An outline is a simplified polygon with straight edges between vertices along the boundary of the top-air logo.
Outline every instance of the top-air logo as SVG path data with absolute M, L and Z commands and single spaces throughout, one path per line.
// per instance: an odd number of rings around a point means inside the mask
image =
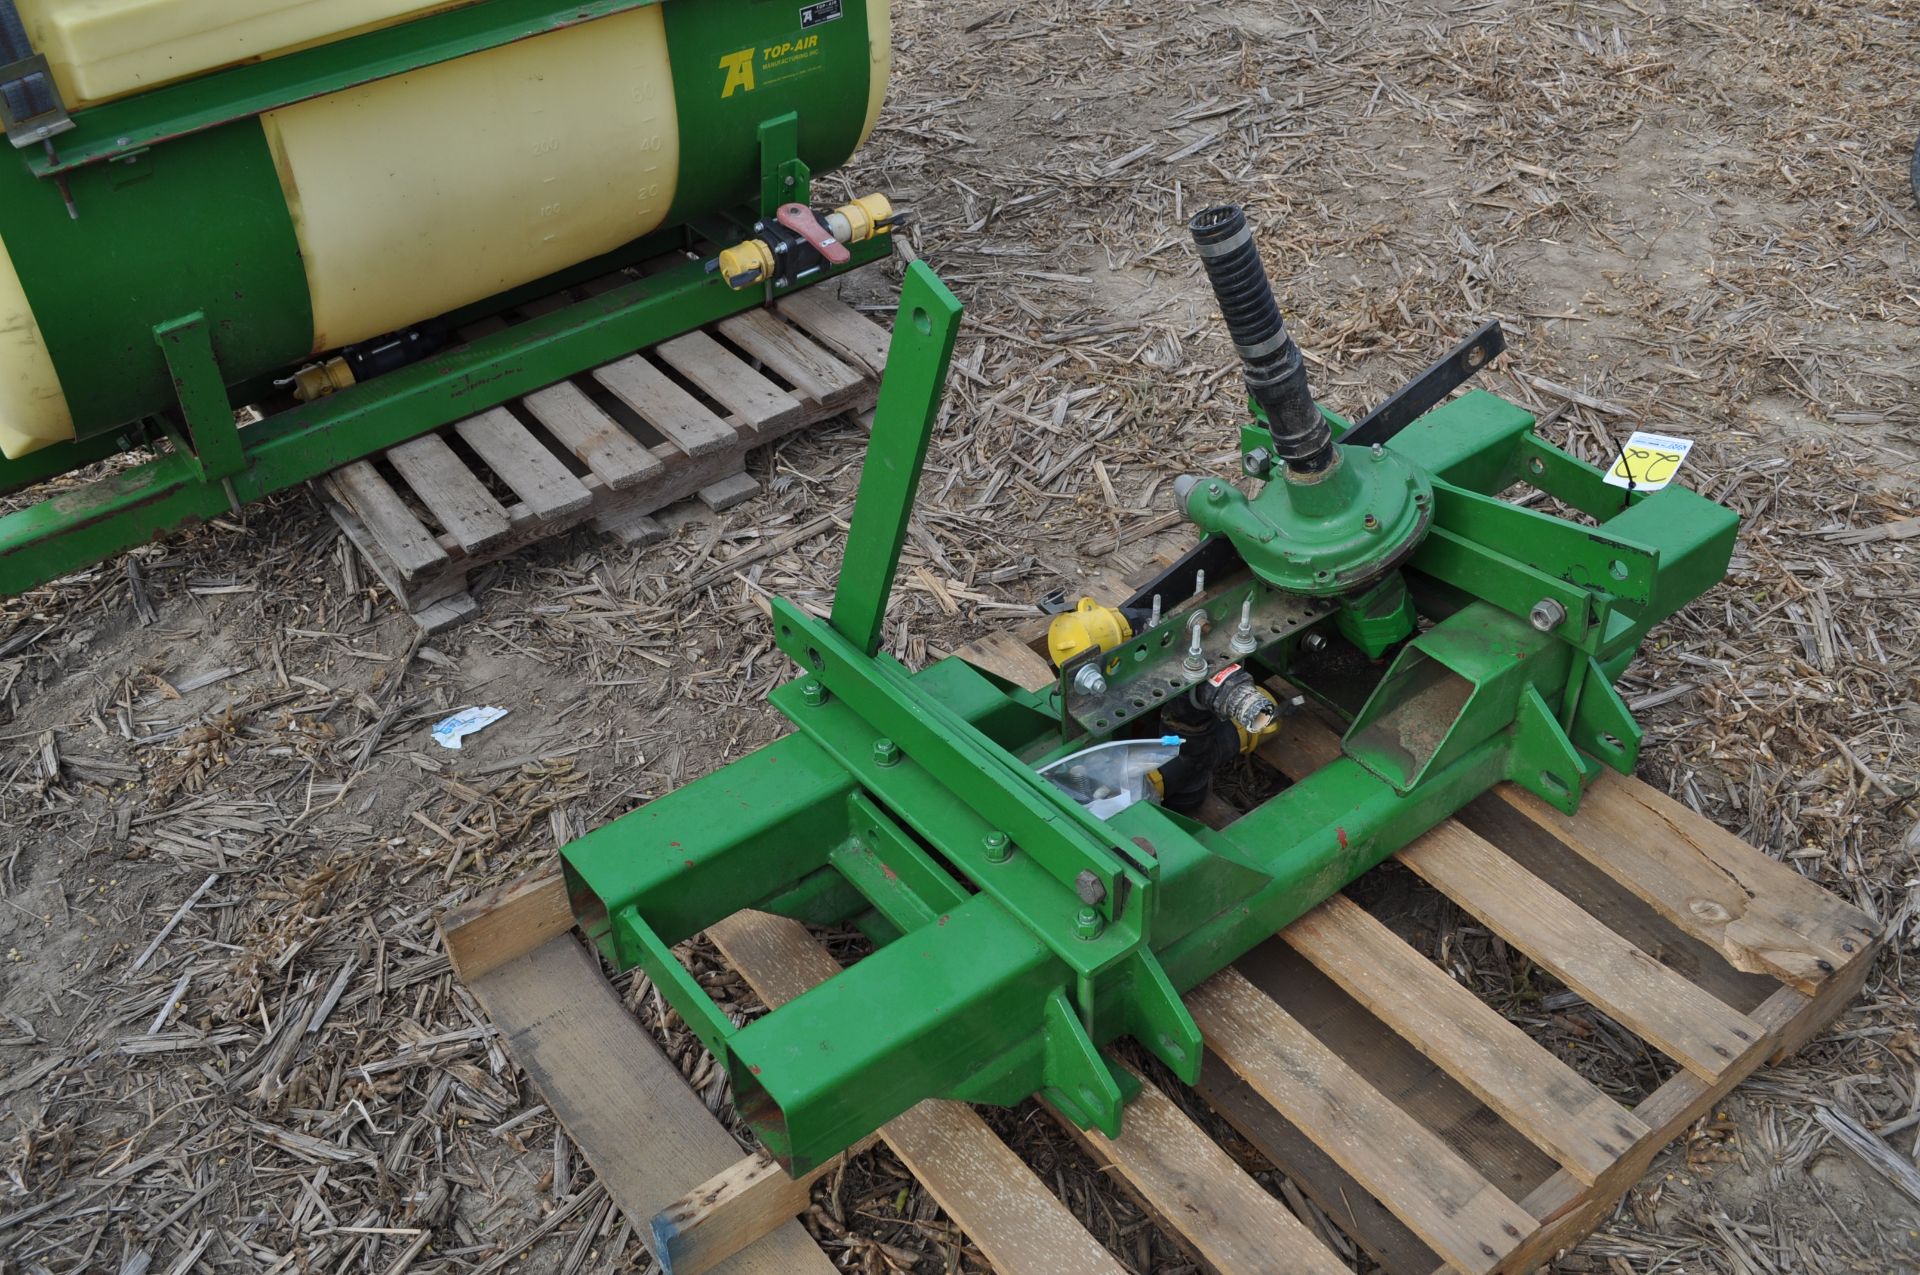
M 755 87 L 754 66 L 755 48 L 750 48 L 733 53 L 723 55 L 718 66 L 727 73 L 721 95 L 722 99 L 732 96 L 736 89 L 751 92 Z
M 843 0 L 816 0 L 816 2 L 804 6 L 799 10 L 802 30 L 843 17 Z

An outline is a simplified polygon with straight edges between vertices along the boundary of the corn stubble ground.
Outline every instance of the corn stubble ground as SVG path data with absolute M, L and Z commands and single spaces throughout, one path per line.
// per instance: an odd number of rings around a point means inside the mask
M 1915 208 L 1906 170 L 1920 116 L 1912 4 L 989 3 L 899 5 L 894 85 L 873 142 L 824 192 L 887 190 L 918 214 L 909 239 L 970 307 L 949 400 L 896 595 L 889 646 L 916 665 L 1031 613 L 1034 599 L 1098 569 L 1128 569 L 1170 544 L 1170 479 L 1231 464 L 1239 379 L 1186 242 L 1184 218 L 1211 201 L 1247 205 L 1320 396 L 1347 413 L 1365 409 L 1485 317 L 1507 322 L 1513 351 L 1485 384 L 1554 418 L 1555 441 L 1601 460 L 1637 425 L 1699 439 L 1685 477 L 1746 519 L 1729 581 L 1658 632 L 1625 687 L 1651 728 L 1642 774 L 1871 913 L 1892 939 L 1861 1000 L 1800 1057 L 1755 1079 L 1666 1153 L 1595 1236 L 1555 1265 L 1566 1272 L 1873 1272 L 1916 1268 L 1920 1207 L 1833 1136 L 1850 1124 L 1911 1160 L 1920 1136 L 1916 830 L 1917 503 Z M 549 861 L 557 843 L 713 769 L 779 732 L 763 693 L 789 674 L 762 625 L 767 594 L 827 602 L 840 533 L 724 566 L 825 511 L 845 519 L 862 455 L 859 430 L 837 422 L 754 459 L 765 495 L 723 515 L 681 512 L 668 543 L 636 552 L 578 533 L 489 570 L 478 620 L 424 643 L 302 493 L 0 604 L 0 945 L 0 1252 L 8 1269 L 51 1272 L 645 1270 L 650 1259 L 450 974 L 432 931 L 435 913 Z M 1448 968 L 1624 1097 L 1663 1074 L 1623 1033 L 1463 918 L 1434 908 L 1418 919 Z M 806 1222 L 849 1270 L 973 1270 L 982 1260 L 898 1163 L 876 1151 L 824 1182 Z M 997 1112 L 993 1122 L 1121 1261 L 1141 1272 L 1195 1268 L 1042 1114 Z M 642 981 L 622 980 L 629 1004 L 723 1114 L 726 1081 Z M 474 702 L 513 710 L 456 755 L 427 741 L 432 721 Z M 729 1006 L 756 1012 L 746 987 L 699 944 L 686 953 Z M 882 310 L 898 276 L 872 270 L 847 295 Z M 1286 1188 L 1223 1130 L 1262 1182 Z

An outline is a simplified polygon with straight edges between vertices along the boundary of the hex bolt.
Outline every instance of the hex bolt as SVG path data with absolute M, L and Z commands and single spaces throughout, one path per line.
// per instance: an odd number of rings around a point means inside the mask
M 1101 695 L 1107 690 L 1107 684 L 1098 667 L 1097 662 L 1089 662 L 1078 669 L 1073 682 L 1074 687 L 1086 695 Z
M 1096 907 L 1084 906 L 1078 910 L 1075 920 L 1076 935 L 1083 940 L 1092 940 L 1098 938 L 1104 930 L 1104 922 Z
M 1378 442 L 1371 445 L 1370 453 L 1371 457 L 1374 461 L 1379 461 L 1383 459 L 1384 455 L 1384 446 Z
M 1533 605 L 1528 616 L 1530 624 L 1537 630 L 1544 633 L 1551 632 L 1560 626 L 1567 618 L 1566 607 L 1554 598 L 1542 598 Z
M 1003 863 L 1011 859 L 1012 847 L 1008 834 L 1003 831 L 996 830 L 987 834 L 984 839 L 984 846 L 987 859 L 993 863 Z
M 1150 614 L 1148 622 L 1148 629 L 1156 628 L 1160 624 L 1162 616 L 1162 595 L 1156 592 L 1152 597 Z
M 881 737 L 873 743 L 872 754 L 875 764 L 882 767 L 891 767 L 898 764 L 901 758 L 901 753 L 897 744 L 889 738 Z
M 1243 656 L 1252 653 L 1258 645 L 1254 635 L 1252 619 L 1253 596 L 1250 594 L 1243 602 L 1239 622 L 1230 643 L 1230 649 L 1234 654 Z
M 1267 473 L 1271 464 L 1271 453 L 1265 447 L 1257 447 L 1243 456 L 1243 470 L 1250 477 L 1262 477 Z
M 803 684 L 801 694 L 804 704 L 809 707 L 818 707 L 826 701 L 826 693 L 823 684 L 816 680 L 811 679 Z
M 1076 877 L 1075 886 L 1076 892 L 1082 903 L 1093 906 L 1103 901 L 1106 896 L 1106 888 L 1098 876 L 1089 869 L 1083 869 Z
M 1327 644 L 1327 640 L 1324 635 L 1316 632 L 1308 634 L 1302 641 L 1302 646 L 1309 652 L 1320 652 Z
M 1194 594 L 1197 596 L 1204 593 L 1206 585 L 1206 574 L 1204 570 L 1196 570 L 1195 575 Z
M 1183 669 L 1191 675 L 1198 676 L 1205 673 L 1208 664 L 1202 647 L 1202 630 L 1208 619 L 1206 611 L 1195 612 L 1190 621 L 1190 644 L 1183 663 Z

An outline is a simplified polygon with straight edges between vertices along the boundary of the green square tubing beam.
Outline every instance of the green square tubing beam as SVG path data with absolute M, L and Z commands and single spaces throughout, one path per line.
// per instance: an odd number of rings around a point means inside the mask
M 0 519 L 0 594 L 16 594 L 267 495 L 323 475 L 338 467 L 625 355 L 764 303 L 760 291 L 734 292 L 695 259 L 273 416 L 236 432 L 241 464 L 226 474 L 212 474 L 235 463 L 218 432 L 191 428 L 199 455 L 175 449 L 143 464 L 50 497 Z M 191 315 L 157 330 L 190 415 L 204 422 L 217 414 L 190 343 Z M 879 237 L 849 246 L 850 263 L 821 276 L 817 282 L 889 255 L 891 238 Z M 63 455 L 64 444 L 29 457 Z

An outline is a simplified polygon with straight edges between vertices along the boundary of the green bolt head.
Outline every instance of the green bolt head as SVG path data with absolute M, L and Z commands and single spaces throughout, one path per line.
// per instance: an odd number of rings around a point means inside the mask
M 803 684 L 801 693 L 804 704 L 809 707 L 818 707 L 826 701 L 825 687 L 817 680 L 809 680 Z
M 1097 938 L 1103 932 L 1104 922 L 1096 907 L 1089 905 L 1080 908 L 1076 914 L 1075 927 L 1077 936 L 1083 940 L 1091 940 Z
M 996 830 L 987 834 L 984 839 L 984 845 L 988 861 L 995 863 L 1005 863 L 1011 856 L 1012 848 L 1009 836 L 1003 831 Z
M 890 767 L 895 765 L 901 760 L 901 753 L 896 743 L 888 737 L 875 740 L 872 751 L 874 762 L 881 767 Z

